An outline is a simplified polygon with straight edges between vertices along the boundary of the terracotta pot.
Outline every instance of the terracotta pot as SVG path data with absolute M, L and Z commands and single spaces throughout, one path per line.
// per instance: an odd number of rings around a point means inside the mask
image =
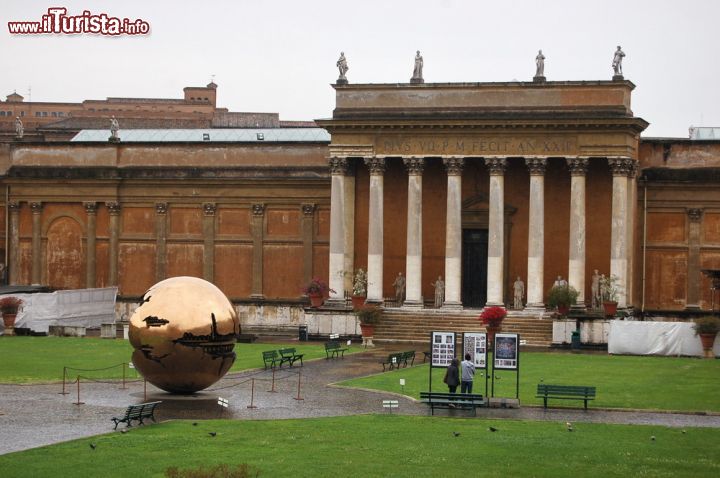
M 703 349 L 703 350 L 707 351 L 712 349 L 714 344 L 715 339 L 717 334 L 699 334 Z
M 493 347 L 495 334 L 501 332 L 503 328 L 499 325 L 495 326 L 488 324 L 487 326 L 486 324 L 487 338 L 487 346 L 489 350 Z
M 3 320 L 4 326 L 6 329 L 11 328 L 13 328 L 15 323 L 17 313 L 5 312 L 3 312 Z
M 322 306 L 324 302 L 324 298 L 322 294 L 316 293 L 312 293 L 308 295 L 310 300 L 311 306 L 311 307 L 316 308 L 320 307 Z
M 366 296 L 353 295 L 351 298 L 352 304 L 353 309 L 357 310 L 363 307 L 364 303 L 365 305 Z
M 616 302 L 603 302 L 604 312 L 605 310 L 605 316 L 613 316 L 616 314 L 617 310 L 618 303 Z
M 361 329 L 361 333 L 363 337 L 373 337 L 374 335 L 375 325 L 368 324 L 364 324 L 360 324 Z
M 566 305 L 562 304 L 564 305 L 558 305 L 557 308 L 559 314 L 565 316 L 569 313 L 570 309 L 570 305 Z

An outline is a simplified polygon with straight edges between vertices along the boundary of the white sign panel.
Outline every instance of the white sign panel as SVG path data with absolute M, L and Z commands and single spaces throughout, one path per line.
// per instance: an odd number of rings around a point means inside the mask
M 432 332 L 431 354 L 432 353 L 431 367 L 445 367 L 449 366 L 452 359 L 455 358 L 455 332 Z
M 518 366 L 519 350 L 519 339 L 518 334 L 502 333 L 497 333 L 495 336 L 494 369 L 504 369 L 517 370 Z
M 487 344 L 486 333 L 463 333 L 463 360 L 466 354 L 470 354 L 471 358 L 470 360 L 474 363 L 475 367 L 485 369 L 487 366 Z

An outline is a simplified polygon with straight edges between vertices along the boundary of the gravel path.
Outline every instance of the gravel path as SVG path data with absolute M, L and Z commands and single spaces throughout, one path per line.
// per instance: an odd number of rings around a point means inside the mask
M 275 393 L 270 392 L 272 376 L 270 371 L 249 371 L 229 375 L 206 391 L 190 396 L 174 396 L 148 385 L 147 400 L 163 400 L 156 412 L 158 420 L 226 418 L 239 419 L 274 419 L 334 416 L 368 413 L 383 413 L 382 399 L 398 399 L 400 403 L 399 413 L 411 415 L 427 415 L 427 407 L 408 398 L 386 393 L 327 386 L 334 382 L 379 372 L 378 357 L 388 352 L 379 350 L 374 354 L 352 354 L 343 359 L 308 361 L 304 367 L 284 368 L 276 373 Z M 7 453 L 112 431 L 111 417 L 121 415 L 128 404 L 144 402 L 143 382 L 131 382 L 122 390 L 119 383 L 81 383 L 81 405 L 75 405 L 77 398 L 77 386 L 68 387 L 70 395 L 60 395 L 61 385 L 0 385 L 0 454 Z M 720 427 L 720 416 L 626 411 L 622 412 L 593 409 L 548 409 L 524 407 L 519 409 L 478 409 L 477 416 L 488 418 L 631 424 L 652 424 L 679 427 Z M 436 411 L 437 416 L 468 416 L 467 411 Z M 228 398 L 230 407 L 222 410 L 217 404 L 217 397 Z M 251 392 L 252 380 L 255 379 L 255 391 Z M 301 387 L 298 401 L 298 377 Z M 248 408 L 252 400 L 254 408 Z

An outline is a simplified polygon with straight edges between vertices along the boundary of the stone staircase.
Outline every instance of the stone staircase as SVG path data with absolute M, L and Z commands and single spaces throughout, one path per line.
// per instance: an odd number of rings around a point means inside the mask
M 429 343 L 431 331 L 466 332 L 482 332 L 486 329 L 477 318 L 481 310 L 466 310 L 448 311 L 436 309 L 425 309 L 411 310 L 396 308 L 385 308 L 381 322 L 375 327 L 374 341 L 381 343 Z M 552 319 L 546 315 L 509 311 L 509 316 L 503 321 L 502 332 L 518 333 L 527 346 L 542 347 L 549 347 L 552 342 Z

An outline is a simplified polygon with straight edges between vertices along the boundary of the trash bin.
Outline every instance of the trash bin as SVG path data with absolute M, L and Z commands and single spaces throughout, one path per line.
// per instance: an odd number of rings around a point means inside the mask
M 574 349 L 580 349 L 581 344 L 580 337 L 580 331 L 576 330 L 572 332 L 571 339 L 571 348 Z
M 299 341 L 308 341 L 308 326 L 306 325 L 300 325 L 299 328 Z

